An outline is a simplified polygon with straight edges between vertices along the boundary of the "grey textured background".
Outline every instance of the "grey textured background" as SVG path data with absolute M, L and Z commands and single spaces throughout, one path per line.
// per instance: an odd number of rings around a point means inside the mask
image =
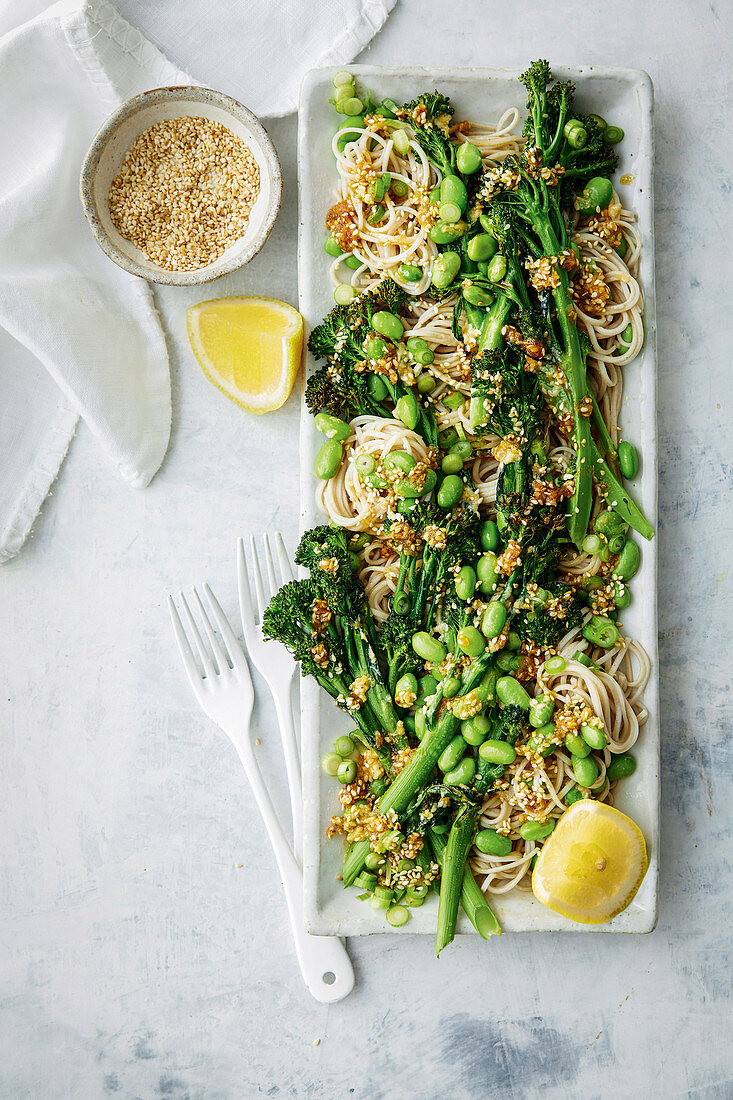
M 401 1098 L 731 1097 L 729 804 L 729 549 L 731 541 L 727 316 L 730 74 L 729 6 L 672 0 L 665 7 L 622 0 L 613 5 L 511 4 L 402 0 L 362 60 L 374 63 L 518 65 L 540 54 L 558 63 L 626 65 L 648 69 L 656 88 L 660 477 L 660 588 L 663 790 L 661 913 L 658 929 L 648 937 L 514 936 L 486 944 L 463 939 L 437 964 L 429 938 L 381 936 L 350 942 L 358 986 L 346 1001 L 327 1009 L 309 999 L 296 972 L 274 865 L 248 789 L 224 738 L 196 714 L 174 652 L 162 597 L 171 587 L 207 576 L 234 613 L 233 537 L 241 531 L 278 526 L 293 540 L 297 529 L 297 397 L 271 418 L 248 418 L 207 385 L 187 348 L 184 310 L 201 292 L 166 290 L 160 294 L 171 347 L 175 416 L 169 459 L 149 489 L 135 494 L 104 466 L 83 428 L 26 549 L 0 572 L 3 784 L 0 802 L 0 1094 L 4 1099 L 234 1100 L 259 1096 Z M 285 174 L 285 205 L 267 249 L 244 271 L 211 287 L 210 295 L 254 292 L 296 301 L 295 120 L 271 124 Z M 199 79 L 236 94 L 236 76 L 216 68 L 216 38 L 241 33 L 246 64 L 246 4 L 189 0 L 179 33 L 201 37 Z M 182 42 L 156 35 L 163 14 L 177 10 L 176 0 L 119 0 L 119 10 L 179 62 Z M 281 793 L 283 772 L 272 731 L 273 711 L 263 693 L 255 714 L 266 772 Z

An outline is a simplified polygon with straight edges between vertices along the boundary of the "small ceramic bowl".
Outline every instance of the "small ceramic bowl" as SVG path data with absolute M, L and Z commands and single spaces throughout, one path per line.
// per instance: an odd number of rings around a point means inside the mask
M 280 164 L 273 144 L 261 123 L 245 106 L 217 91 L 195 86 L 155 88 L 130 100 L 109 118 L 97 134 L 84 160 L 80 181 L 81 200 L 92 231 L 104 252 L 125 271 L 158 283 L 182 286 L 199 285 L 233 271 L 249 261 L 261 249 L 271 230 L 280 208 L 282 188 Z M 240 137 L 248 146 L 259 167 L 260 175 L 260 191 L 251 212 L 245 233 L 212 263 L 192 271 L 173 271 L 160 267 L 117 231 L 111 220 L 108 198 L 111 184 L 120 169 L 125 156 L 138 136 L 149 127 L 162 120 L 187 116 L 199 116 L 219 122 Z

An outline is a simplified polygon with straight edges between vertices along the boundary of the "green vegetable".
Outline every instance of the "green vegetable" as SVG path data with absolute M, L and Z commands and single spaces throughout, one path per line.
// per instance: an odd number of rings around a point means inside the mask
M 524 710 L 528 710 L 532 701 L 521 683 L 511 676 L 503 676 L 498 679 L 496 689 L 499 700 L 507 706 L 513 706 L 520 707 Z
M 423 276 L 423 270 L 418 266 L 402 263 L 397 271 L 398 276 L 403 280 L 407 282 L 419 282 Z
M 351 428 L 349 424 L 324 412 L 320 412 L 315 418 L 315 425 L 318 430 L 329 439 L 336 439 L 340 441 L 346 440 L 351 433 Z
M 446 650 L 442 643 L 425 632 L 416 632 L 412 638 L 412 647 L 419 656 L 432 663 L 439 663 L 443 661 L 446 655 Z
M 588 788 L 592 787 L 595 783 L 599 775 L 598 767 L 594 759 L 590 756 L 584 757 L 580 757 L 573 755 L 571 759 L 574 777 L 579 785 Z
M 438 759 L 438 766 L 443 773 L 451 771 L 455 767 L 466 751 L 467 743 L 459 733 L 451 741 Z
M 495 256 L 498 250 L 498 243 L 491 233 L 481 233 L 471 238 L 466 249 L 469 258 L 475 261 L 489 261 Z
M 325 754 L 322 760 L 322 768 L 325 773 L 333 777 L 335 777 L 342 760 L 341 756 L 335 752 L 330 752 Z
M 549 723 L 555 709 L 555 702 L 552 696 L 546 694 L 542 694 L 532 699 L 529 710 L 528 720 L 531 726 L 539 728 Z
M 536 821 L 529 820 L 523 823 L 519 828 L 520 836 L 527 841 L 535 841 L 544 839 L 553 832 L 556 823 L 554 819 L 549 819 L 543 823 Z
M 357 764 L 352 760 L 342 761 L 337 770 L 337 779 L 343 784 L 349 784 L 353 782 L 356 777 L 357 771 Z
M 465 741 L 470 745 L 474 747 L 480 745 L 485 739 L 491 728 L 491 723 L 489 719 L 482 715 L 477 715 L 472 718 L 464 720 L 461 724 L 461 733 Z
M 339 305 L 347 305 L 357 297 L 357 292 L 355 288 L 349 284 L 338 284 L 334 290 L 334 300 Z
M 516 758 L 516 752 L 513 746 L 503 741 L 492 739 L 487 739 L 481 745 L 479 749 L 479 754 L 481 758 L 487 762 L 508 765 L 512 763 Z
M 636 762 L 634 758 L 628 754 L 620 754 L 613 757 L 606 771 L 606 775 L 610 782 L 614 782 L 623 778 L 630 776 L 636 770 Z
M 460 269 L 460 258 L 457 252 L 448 251 L 443 253 L 434 260 L 431 269 L 431 280 L 434 287 L 439 290 L 445 289 L 450 285 Z
M 619 144 L 624 138 L 624 130 L 620 127 L 612 125 L 605 126 L 603 133 L 603 139 L 608 144 Z
M 400 341 L 404 334 L 403 326 L 399 318 L 392 313 L 385 311 L 378 311 L 372 315 L 372 327 L 379 333 L 396 343 Z
M 487 639 L 493 639 L 499 636 L 504 628 L 507 616 L 507 611 L 505 606 L 497 600 L 490 602 L 482 617 L 481 624 L 481 628 L 482 632 Z
M 495 522 L 491 520 L 487 520 L 482 524 L 481 533 L 481 546 L 484 551 L 492 551 L 496 550 L 499 544 L 499 535 L 498 528 Z
M 480 151 L 476 146 L 469 142 L 464 142 L 458 148 L 456 154 L 456 166 L 460 172 L 466 175 L 472 174 L 480 168 L 482 163 L 482 159 Z
M 544 670 L 551 675 L 558 675 L 565 671 L 566 666 L 566 662 L 561 656 L 557 655 L 548 659 L 544 663 Z
M 341 735 L 334 743 L 334 751 L 342 758 L 350 756 L 354 751 L 355 747 L 355 743 L 351 736 L 347 735 Z
M 610 180 L 604 177 L 594 177 L 587 182 L 583 191 L 577 201 L 577 208 L 581 214 L 587 215 L 594 214 L 597 210 L 605 208 L 611 200 L 613 193 L 613 188 Z
M 639 464 L 638 455 L 635 447 L 627 441 L 621 441 L 618 447 L 618 461 L 621 472 L 626 479 L 633 479 L 638 472 Z
M 451 770 L 445 774 L 443 782 L 448 786 L 469 785 L 473 779 L 476 768 L 475 760 L 471 756 L 466 756 Z
M 408 909 L 400 903 L 392 906 L 387 910 L 386 917 L 387 922 L 393 927 L 402 927 L 408 922 L 410 915 Z
M 612 648 L 615 644 L 618 638 L 618 630 L 612 621 L 606 617 L 594 615 L 583 628 L 582 633 L 585 638 L 593 644 L 602 648 Z
M 337 439 L 330 439 L 323 444 L 316 455 L 314 466 L 315 475 L 322 480 L 329 480 L 334 477 L 339 468 L 343 458 L 343 450 L 341 442 Z
M 478 832 L 474 842 L 479 851 L 487 855 L 500 856 L 508 856 L 512 850 L 512 842 L 509 837 L 502 835 L 491 829 L 483 829 Z
M 460 500 L 463 494 L 464 488 L 464 484 L 461 478 L 456 475 L 447 475 L 441 484 L 437 496 L 437 502 L 440 507 L 444 509 L 448 509 L 454 507 Z

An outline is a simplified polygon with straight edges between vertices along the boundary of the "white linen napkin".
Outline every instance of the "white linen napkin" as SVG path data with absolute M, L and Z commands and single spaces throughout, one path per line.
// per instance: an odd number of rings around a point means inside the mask
M 170 432 L 171 410 L 167 352 L 151 289 L 146 283 L 122 271 L 100 251 L 86 223 L 78 195 L 79 170 L 89 144 L 106 117 L 127 99 L 152 87 L 197 82 L 174 65 L 105 0 L 62 0 L 39 13 L 40 0 L 0 1 L 0 360 L 0 564 L 18 552 L 63 461 L 80 415 L 123 478 L 136 488 L 147 485 L 164 459 Z M 347 64 L 381 26 L 396 0 L 321 0 L 316 6 L 302 0 L 247 0 L 247 37 L 239 51 L 223 50 L 232 75 L 220 70 L 213 84 L 263 115 L 283 114 L 294 107 L 302 73 L 318 64 Z M 177 1 L 158 27 L 161 36 L 197 11 L 201 20 L 214 18 L 207 0 Z M 188 39 L 189 53 L 200 39 L 193 33 Z

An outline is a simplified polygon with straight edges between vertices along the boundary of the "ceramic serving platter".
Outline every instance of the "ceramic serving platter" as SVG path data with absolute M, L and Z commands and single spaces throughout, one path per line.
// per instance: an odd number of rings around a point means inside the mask
M 632 488 L 649 519 L 656 525 L 657 497 L 656 406 L 656 340 L 652 188 L 653 152 L 653 92 L 649 75 L 639 70 L 589 67 L 575 70 L 556 69 L 555 76 L 576 81 L 580 109 L 603 115 L 625 130 L 618 174 L 633 176 L 632 183 L 617 186 L 625 206 L 636 211 L 643 243 L 640 276 L 645 296 L 646 341 L 641 355 L 626 369 L 621 424 L 623 437 L 638 445 L 643 463 Z M 306 925 L 312 933 L 350 935 L 392 932 L 381 913 L 373 911 L 337 880 L 343 856 L 341 840 L 325 841 L 324 833 L 331 816 L 338 809 L 336 782 L 321 771 L 320 760 L 337 736 L 351 728 L 348 718 L 312 680 L 302 681 L 302 742 L 304 802 L 304 905 Z M 639 824 L 646 838 L 650 859 L 649 871 L 633 903 L 613 921 L 587 931 L 639 933 L 651 931 L 656 923 L 659 843 L 659 728 L 657 661 L 656 543 L 642 545 L 642 566 L 633 583 L 633 600 L 622 619 L 629 635 L 643 643 L 652 661 L 652 675 L 644 697 L 650 716 L 633 751 L 638 764 L 634 775 L 620 784 L 616 804 Z M 301 92 L 299 115 L 299 303 L 309 331 L 333 306 L 328 257 L 324 251 L 324 217 L 333 200 L 337 176 L 330 146 L 338 119 L 330 102 L 332 69 L 316 69 L 307 74 Z M 378 102 L 387 95 L 399 104 L 437 87 L 453 100 L 457 116 L 495 123 L 508 106 L 524 107 L 524 90 L 517 79 L 520 70 L 351 67 L 356 78 Z M 505 932 L 585 930 L 544 907 L 527 890 L 515 890 L 491 901 Z M 316 506 L 313 458 L 322 441 L 304 405 L 301 426 L 301 530 L 325 519 Z M 401 932 L 434 932 L 438 901 L 433 894 Z M 458 931 L 473 933 L 473 928 L 462 915 Z M 306 367 L 308 374 L 316 366 L 309 355 Z

